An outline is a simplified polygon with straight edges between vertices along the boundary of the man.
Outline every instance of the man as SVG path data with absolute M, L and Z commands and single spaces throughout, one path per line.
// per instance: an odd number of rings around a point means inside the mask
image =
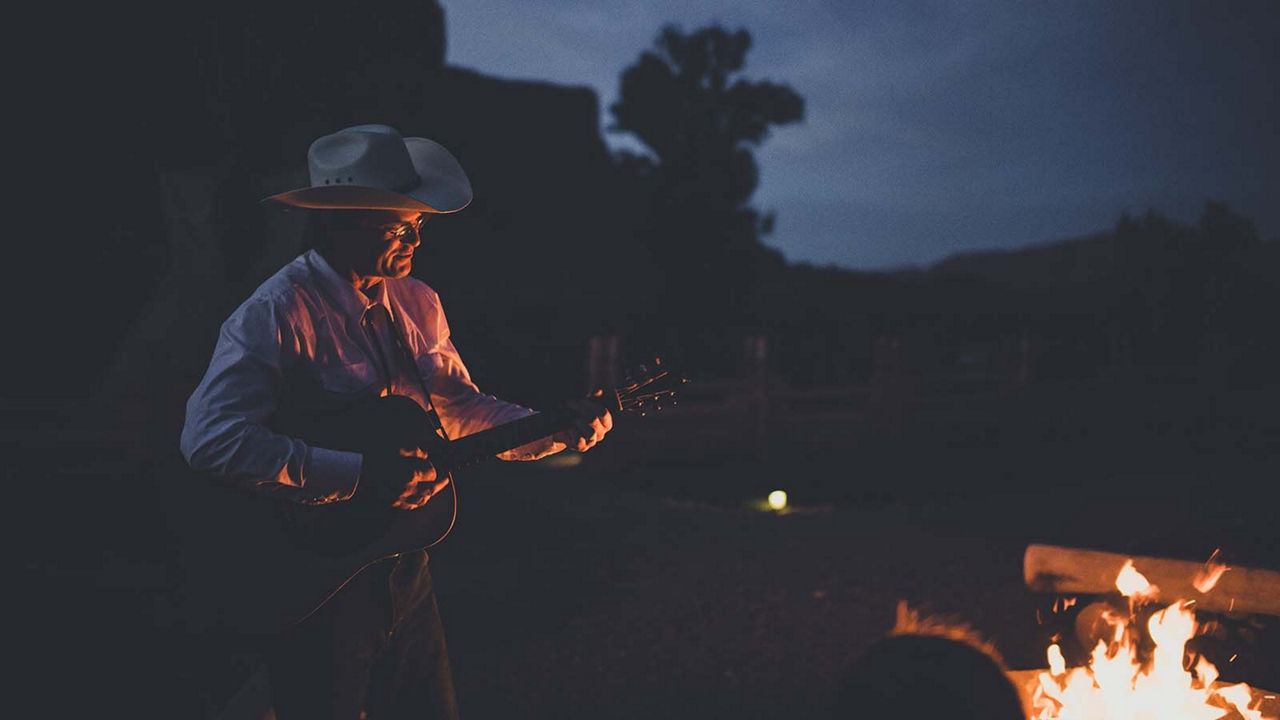
M 267 280 L 225 321 L 207 373 L 189 400 L 180 446 L 191 467 L 253 490 L 302 504 L 340 503 L 357 499 L 409 511 L 424 506 L 447 487 L 448 477 L 438 476 L 429 457 L 353 452 L 313 445 L 272 428 L 272 419 L 295 393 L 353 398 L 394 394 L 410 397 L 428 414 L 435 413 L 446 436 L 456 438 L 530 415 L 533 411 L 480 393 L 453 345 L 439 297 L 431 288 L 409 275 L 424 223 L 433 215 L 460 211 L 472 200 L 470 183 L 458 162 L 443 147 L 426 138 L 404 137 L 386 125 L 361 125 L 319 138 L 309 147 L 310 186 L 265 198 L 269 202 L 310 209 L 315 245 Z M 278 719 L 457 716 L 447 652 L 424 550 L 381 560 L 362 571 L 313 614 L 275 639 L 264 652 Z M 569 404 L 577 421 L 572 429 L 498 455 L 505 460 L 530 460 L 569 448 L 585 452 L 609 432 L 613 420 L 604 408 L 582 399 Z

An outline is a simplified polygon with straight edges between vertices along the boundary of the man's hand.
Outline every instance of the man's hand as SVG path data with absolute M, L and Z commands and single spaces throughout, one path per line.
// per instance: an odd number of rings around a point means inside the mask
M 611 415 L 606 407 L 585 399 L 579 399 L 568 402 L 565 407 L 574 417 L 574 423 L 572 427 L 553 436 L 552 440 L 568 449 L 584 452 L 594 446 L 612 429 L 613 423 Z
M 447 486 L 449 477 L 438 480 L 435 468 L 425 457 L 390 454 L 365 455 L 356 496 L 366 498 L 375 505 L 410 510 L 420 507 Z

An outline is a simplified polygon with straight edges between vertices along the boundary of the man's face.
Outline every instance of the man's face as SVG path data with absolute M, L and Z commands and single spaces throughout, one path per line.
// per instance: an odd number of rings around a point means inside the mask
M 362 211 L 349 218 L 344 218 L 333 227 L 334 240 L 341 244 L 344 254 L 350 258 L 352 270 L 365 277 L 402 278 L 410 273 L 414 253 L 421 240 L 420 229 L 430 215 L 413 211 Z

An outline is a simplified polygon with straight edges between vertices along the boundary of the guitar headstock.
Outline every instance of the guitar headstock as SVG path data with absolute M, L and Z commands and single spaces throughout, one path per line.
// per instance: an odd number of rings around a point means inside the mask
M 617 397 L 617 408 L 623 412 L 637 413 L 642 417 L 651 411 L 660 410 L 664 406 L 676 405 L 678 388 L 689 381 L 687 377 L 664 366 L 660 357 L 651 360 L 625 371 L 623 383 L 612 391 Z

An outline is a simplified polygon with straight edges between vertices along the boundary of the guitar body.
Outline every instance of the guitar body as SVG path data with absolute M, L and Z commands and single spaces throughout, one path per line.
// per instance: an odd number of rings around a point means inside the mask
M 182 633 L 252 635 L 278 632 L 306 618 L 366 566 L 382 558 L 432 547 L 452 530 L 458 506 L 454 481 L 415 511 L 378 506 L 359 490 L 348 500 L 313 506 L 226 486 L 209 477 L 195 477 L 188 486 L 198 497 L 182 505 L 194 515 L 181 523 L 188 534 L 175 596 L 157 599 L 156 613 L 162 624 Z M 302 439 L 310 445 L 371 455 L 398 453 L 428 457 L 440 477 L 450 476 L 458 469 L 574 426 L 575 412 L 565 409 L 544 411 L 452 441 L 437 433 L 434 419 L 409 397 L 393 396 L 282 403 L 282 409 L 268 424 L 275 432 Z M 622 388 L 599 391 L 588 398 L 613 412 L 644 412 L 676 394 L 668 385 L 685 381 L 664 370 L 653 373 L 640 365 L 645 376 Z
M 366 456 L 408 454 L 430 458 L 440 477 L 450 474 L 452 466 L 447 439 L 437 434 L 430 416 L 410 397 L 391 395 L 344 400 L 327 399 L 307 405 L 292 404 L 270 424 L 277 432 L 305 440 L 309 445 L 361 453 Z M 444 491 L 417 510 L 407 511 L 370 504 L 359 490 L 352 499 L 323 505 L 302 505 L 286 501 L 280 505 L 282 521 L 292 535 L 299 550 L 337 558 L 357 553 L 362 557 L 377 548 L 380 557 L 427 547 L 441 541 L 453 526 L 456 508 L 456 494 L 451 481 Z
M 365 534 L 371 525 L 364 517 L 352 522 L 341 516 L 321 518 L 317 526 L 340 530 L 351 547 L 344 549 L 336 541 L 316 545 L 307 532 L 300 538 L 293 520 L 281 522 L 281 511 L 270 503 L 226 499 L 234 516 L 227 518 L 237 536 L 221 546 L 225 553 L 203 545 L 189 552 L 184 564 L 189 568 L 176 606 L 164 609 L 165 623 L 191 634 L 259 635 L 277 632 L 305 619 L 366 566 L 381 559 L 432 546 L 444 537 L 456 511 L 456 496 L 450 488 L 415 511 L 396 511 L 382 523 L 382 533 L 372 536 Z
M 359 491 L 349 500 L 319 505 L 306 505 L 244 490 L 216 486 L 217 480 L 200 477 L 194 481 L 216 485 L 201 501 L 204 515 L 212 513 L 226 524 L 228 536 L 198 540 L 187 549 L 186 574 L 176 605 L 163 614 L 185 632 L 212 632 L 254 635 L 280 631 L 310 615 L 363 568 L 378 560 L 436 545 L 451 531 L 456 517 L 457 497 L 453 481 L 419 509 L 409 511 L 371 504 Z M 295 406 L 272 422 L 273 429 L 316 446 L 365 453 L 422 453 L 432 460 L 440 477 L 449 475 L 447 442 L 436 434 L 429 417 L 414 400 L 399 395 Z

